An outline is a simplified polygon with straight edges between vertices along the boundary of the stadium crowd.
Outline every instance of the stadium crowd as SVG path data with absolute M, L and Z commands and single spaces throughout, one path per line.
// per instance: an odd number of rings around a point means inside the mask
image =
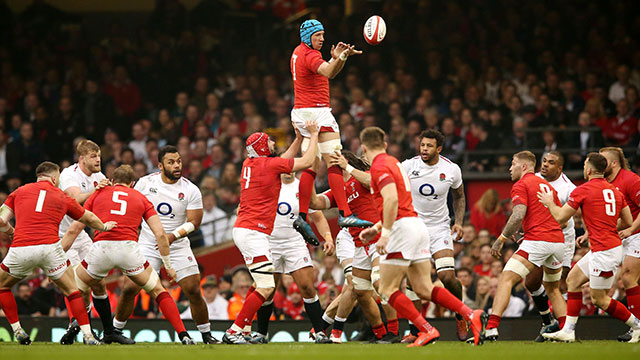
M 138 178 L 157 169 L 159 147 L 176 144 L 184 162 L 183 175 L 201 187 L 205 212 L 200 237 L 192 238 L 192 247 L 208 246 L 228 241 L 240 192 L 239 169 L 246 155 L 245 137 L 264 128 L 283 150 L 294 137 L 290 119 L 293 92 L 289 67 L 289 54 L 299 42 L 297 23 L 271 31 L 256 39 L 247 22 L 222 22 L 219 15 L 207 18 L 204 14 L 234 10 L 255 14 L 266 29 L 282 22 L 280 10 L 239 1 L 217 8 L 197 8 L 189 12 L 176 0 L 166 0 L 145 22 L 133 27 L 115 21 L 97 36 L 89 37 L 83 30 L 87 23 L 37 1 L 19 16 L 0 3 L 0 54 L 0 201 L 22 184 L 33 181 L 35 165 L 46 159 L 65 167 L 73 163 L 75 143 L 86 137 L 101 145 L 103 173 L 109 178 L 118 164 L 131 164 Z M 640 136 L 638 132 L 640 72 L 640 15 L 631 11 L 632 1 L 580 4 L 571 1 L 523 3 L 505 0 L 489 2 L 449 1 L 445 3 L 426 1 L 368 3 L 346 18 L 340 2 L 324 2 L 315 14 L 325 23 L 327 43 L 352 42 L 367 55 L 352 59 L 339 77 L 331 81 L 331 109 L 340 124 L 343 148 L 360 153 L 359 130 L 377 124 L 388 133 L 389 153 L 402 160 L 416 155 L 421 130 L 438 128 L 445 136 L 443 155 L 460 165 L 464 175 L 478 173 L 506 173 L 512 153 L 528 148 L 538 155 L 550 150 L 560 150 L 566 157 L 565 169 L 581 169 L 585 154 L 606 144 L 625 148 L 635 170 L 640 166 Z M 463 241 L 456 244 L 456 274 L 464 286 L 464 302 L 472 308 L 490 310 L 500 271 L 514 250 L 507 250 L 503 260 L 492 259 L 489 246 L 504 226 L 509 206 L 490 190 L 475 204 L 468 204 L 469 221 L 464 227 Z M 235 319 L 252 280 L 243 268 L 203 279 L 202 288 L 211 319 Z M 66 316 L 63 297 L 44 276 L 35 276 L 17 286 L 20 315 Z M 338 294 L 344 279 L 335 258 L 316 256 L 317 283 L 324 307 Z M 299 319 L 305 316 L 300 292 L 288 277 L 279 288 L 274 302 L 279 318 Z M 374 11 L 384 15 L 389 31 L 383 44 L 375 48 L 364 45 L 361 33 L 362 20 Z M 504 317 L 536 313 L 528 294 L 522 285 L 516 288 Z M 133 315 L 144 318 L 156 318 L 159 309 L 142 294 Z M 184 318 L 191 316 L 179 288 L 172 291 Z M 317 191 L 328 189 L 326 174 L 318 173 Z M 433 306 L 427 306 L 429 316 L 452 316 Z M 585 292 L 584 314 L 597 312 Z M 2 237 L 1 260 L 11 239 Z M 115 310 L 119 286 L 110 295 Z M 613 295 L 623 301 L 624 290 Z M 321 3 L 308 0 L 307 8 Z M 576 260 L 587 251 L 578 249 Z

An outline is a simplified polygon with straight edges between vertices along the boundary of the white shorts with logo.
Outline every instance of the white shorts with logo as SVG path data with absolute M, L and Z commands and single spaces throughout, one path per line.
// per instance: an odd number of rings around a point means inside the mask
M 311 135 L 308 131 L 305 126 L 306 121 L 311 120 L 315 120 L 320 132 L 339 132 L 339 127 L 329 107 L 319 107 L 317 108 L 303 108 L 293 109 L 291 112 L 291 119 L 293 124 L 300 132 L 303 137 L 309 138 Z
M 60 241 L 53 244 L 36 245 L 16 247 L 10 247 L 6 256 L 0 265 L 2 269 L 13 277 L 21 279 L 32 274 L 35 268 L 41 268 L 47 276 L 53 280 L 57 280 L 63 275 L 70 263 L 61 245 Z
M 145 270 L 150 264 L 141 254 L 139 244 L 135 241 L 128 240 L 126 241 L 98 241 L 93 244 L 89 252 L 81 264 L 92 278 L 99 280 L 107 276 L 110 271 L 115 268 L 119 269 L 127 276 L 133 276 L 139 274 Z
M 355 244 L 352 236 L 348 230 L 348 228 L 342 228 L 339 232 L 336 237 L 336 255 L 341 263 L 346 260 L 354 259 L 355 248 Z
M 355 268 L 363 270 L 372 270 L 372 265 L 375 259 L 376 259 L 380 256 L 377 251 L 375 243 L 355 248 L 354 259 L 352 265 Z
M 259 231 L 250 229 L 234 227 L 232 233 L 233 239 L 236 246 L 243 256 L 246 265 L 250 265 L 254 263 L 266 261 L 272 262 L 273 259 L 270 247 L 269 235 Z
M 636 258 L 640 258 L 640 233 L 631 236 L 627 238 L 622 241 L 625 256 L 635 257 Z
M 190 247 L 190 242 L 188 238 L 181 238 L 170 245 L 170 258 L 172 266 L 176 272 L 178 281 L 190 276 L 200 274 L 196 259 Z M 163 265 L 162 259 L 156 244 L 146 243 L 139 243 L 141 253 L 155 271 L 159 272 Z
M 442 250 L 453 250 L 453 238 L 451 234 L 451 229 L 449 225 L 445 223 L 446 224 L 442 224 L 434 226 L 427 226 L 428 231 L 430 240 L 430 250 L 432 255 Z
M 575 232 L 573 232 L 572 235 L 565 235 L 565 248 L 562 267 L 566 267 L 571 268 L 572 263 L 575 252 L 575 241 L 576 239 Z
M 307 267 L 312 267 L 313 265 L 309 251 L 304 240 L 300 234 L 298 234 L 294 237 L 289 239 L 275 239 L 269 236 L 270 242 L 271 254 L 275 273 L 291 273 L 297 270 Z
M 581 269 L 583 273 L 589 277 L 590 285 L 591 289 L 600 289 L 609 290 L 614 284 L 617 271 L 623 260 L 624 256 L 624 250 L 622 246 L 618 246 L 608 250 L 595 252 L 590 251 L 578 261 L 577 266 Z
M 430 239 L 428 231 L 424 223 L 417 217 L 406 217 L 395 221 L 392 227 L 387 248 L 387 253 L 381 257 L 381 262 L 387 264 L 406 266 L 416 263 L 431 260 L 430 243 Z
M 560 243 L 554 243 L 545 241 L 533 240 L 528 240 L 524 239 L 515 253 L 523 257 L 533 264 L 539 267 L 541 266 L 545 266 L 551 269 L 557 269 L 562 267 L 564 255 L 565 255 L 565 246 L 564 242 Z
M 84 230 L 80 232 L 70 248 L 68 249 L 66 254 L 72 266 L 74 267 L 80 264 L 83 259 L 85 259 L 90 250 L 92 246 L 93 242 L 87 233 Z

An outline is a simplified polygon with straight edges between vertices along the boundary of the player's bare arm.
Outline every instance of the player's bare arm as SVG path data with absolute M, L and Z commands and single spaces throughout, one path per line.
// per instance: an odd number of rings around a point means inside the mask
M 158 215 L 154 215 L 146 220 L 148 225 L 155 237 L 158 245 L 158 249 L 160 253 L 164 266 L 168 273 L 175 282 L 177 278 L 176 273 L 171 264 L 170 257 L 170 245 L 168 237 L 163 227 Z
M 492 256 L 499 258 L 505 241 L 513 236 L 521 227 L 524 218 L 527 212 L 527 206 L 523 204 L 519 204 L 513 207 L 512 213 L 500 236 L 494 242 L 491 249 Z
M 539 200 L 544 206 L 548 208 L 551 214 L 557 222 L 566 226 L 566 222 L 578 211 L 567 204 L 561 207 L 557 205 L 554 201 L 553 194 L 552 192 L 548 193 L 538 192 L 537 196 Z
M 300 150 L 301 145 L 303 138 L 299 131 L 295 126 L 294 129 L 296 136 L 294 140 L 286 151 L 279 156 L 286 159 L 293 158 L 297 155 Z
M 72 186 L 63 191 L 68 195 L 76 200 L 79 204 L 83 205 L 86 200 L 96 191 L 101 189 L 107 186 L 111 185 L 110 179 L 103 179 L 95 186 L 95 190 L 86 193 L 82 193 L 81 189 L 76 186 Z
M 83 215 L 78 221 L 94 229 L 102 231 L 109 231 L 116 227 L 117 223 L 115 221 L 111 221 L 104 223 L 92 212 L 86 209 Z
M 389 240 L 389 234 L 397 217 L 398 207 L 398 195 L 395 183 L 389 183 L 379 190 L 383 200 L 383 213 L 382 226 L 380 230 L 381 236 L 376 244 L 376 248 L 379 254 L 383 255 L 387 253 L 386 247 Z
M 350 173 L 355 179 L 363 185 L 366 189 L 370 189 L 371 176 L 369 173 L 350 167 L 346 159 L 337 151 L 330 155 L 331 160 L 330 161 L 329 166 L 333 166 L 336 165 Z
M 454 220 L 454 224 L 451 229 L 451 234 L 457 234 L 455 240 L 457 241 L 461 239 L 463 234 L 462 225 L 466 209 L 466 200 L 464 190 L 464 185 L 462 185 L 456 189 L 452 189 L 453 198 Z
M 624 239 L 630 236 L 636 232 L 640 227 L 640 215 L 634 220 L 633 220 L 632 224 L 627 228 L 622 229 L 618 228 L 621 239 Z M 621 211 L 621 219 L 623 215 Z
M 314 186 L 312 189 L 312 195 L 310 201 L 310 209 L 317 210 L 322 210 L 329 209 L 331 206 L 330 201 L 327 196 L 323 195 L 324 194 L 318 195 L 317 194 Z
M 315 224 L 318 231 L 322 236 L 325 241 L 323 245 L 323 250 L 324 254 L 329 256 L 333 255 L 335 248 L 334 242 L 332 237 L 330 228 L 328 223 L 325 217 L 321 211 L 317 211 L 309 214 L 311 221 Z
M 320 65 L 317 70 L 317 73 L 330 79 L 333 79 L 343 68 L 345 64 L 348 57 L 352 55 L 357 55 L 362 54 L 362 51 L 355 49 L 355 46 L 347 44 L 341 43 L 337 43 L 339 44 L 332 49 L 332 57 L 335 51 L 339 54 L 337 58 L 331 60 L 334 61 L 325 62 Z
M 630 229 L 630 226 L 632 226 L 634 221 L 633 220 L 631 212 L 628 206 L 625 206 L 620 212 L 620 218 L 618 219 L 617 228 L 618 231 L 622 231 Z M 632 233 L 628 235 L 630 236 Z
M 73 243 L 77 237 L 80 233 L 85 228 L 85 224 L 78 221 L 74 221 L 69 227 L 65 233 L 61 240 L 62 247 L 65 252 L 70 249 Z
M 306 169 L 312 166 L 314 162 L 317 155 L 318 147 L 318 133 L 319 129 L 315 121 L 307 121 L 305 124 L 306 129 L 310 132 L 311 135 L 308 149 L 305 153 L 301 158 L 295 158 L 293 167 L 292 171 L 295 172 Z
M 203 215 L 203 209 L 195 209 L 191 210 L 186 210 L 187 221 L 183 224 L 167 235 L 169 243 L 170 244 L 179 239 L 187 236 L 194 231 L 198 229 L 201 223 Z
M 2 232 L 6 233 L 10 235 L 14 233 L 14 229 L 12 226 L 9 222 L 13 216 L 14 214 L 11 208 L 10 207 L 4 204 L 0 207 L 0 232 Z

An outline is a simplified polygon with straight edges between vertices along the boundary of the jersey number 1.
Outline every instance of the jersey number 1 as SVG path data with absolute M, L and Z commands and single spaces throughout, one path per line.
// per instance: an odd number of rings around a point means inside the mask
M 299 55 L 293 55 L 292 58 L 292 64 L 293 80 L 296 81 L 296 63 L 298 56 Z
M 115 203 L 120 204 L 120 209 L 118 210 L 111 210 L 110 213 L 114 215 L 125 215 L 126 213 L 127 208 L 127 204 L 126 200 L 118 198 L 121 196 L 128 196 L 128 193 L 119 191 L 115 191 L 113 192 L 112 201 Z
M 46 190 L 40 190 L 36 205 L 35 211 L 38 212 L 42 212 L 45 198 L 46 196 Z

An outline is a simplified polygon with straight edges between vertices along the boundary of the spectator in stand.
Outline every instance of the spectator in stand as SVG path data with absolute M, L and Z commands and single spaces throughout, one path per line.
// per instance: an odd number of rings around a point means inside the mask
M 625 90 L 629 85 L 630 75 L 630 71 L 628 66 L 623 64 L 618 66 L 616 70 L 616 75 L 617 81 L 612 84 L 609 88 L 608 95 L 609 100 L 617 104 L 620 100 L 625 98 Z
M 491 254 L 491 245 L 487 244 L 483 244 L 480 248 L 480 263 L 475 266 L 473 270 L 477 275 L 482 276 L 491 276 L 491 268 L 493 261 Z
M 215 276 L 211 275 L 203 279 L 203 282 L 201 286 L 204 300 L 207 305 L 209 317 L 210 320 L 229 320 L 228 308 L 229 306 L 229 301 L 224 298 L 219 292 L 218 284 Z M 187 307 L 180 317 L 183 319 L 192 319 L 190 307 Z
M 604 146 L 604 141 L 601 132 L 595 128 L 590 115 L 587 111 L 582 111 L 578 117 L 578 125 L 581 131 L 566 133 L 566 139 L 569 147 L 573 148 L 580 149 L 580 153 L 575 153 L 569 154 L 568 158 L 571 169 L 572 168 L 578 169 L 583 167 L 583 162 L 588 152 L 596 150 Z
M 294 281 L 290 286 L 287 293 L 288 297 L 284 304 L 283 311 L 286 319 L 295 320 L 302 320 L 306 318 L 306 315 L 304 307 L 304 302 L 297 284 Z
M 470 222 L 473 224 L 476 230 L 487 229 L 493 237 L 497 238 L 500 234 L 506 222 L 498 192 L 494 189 L 488 189 L 483 194 L 479 200 L 474 204 L 471 210 Z
M 148 134 L 145 130 L 145 128 L 141 122 L 137 122 L 132 125 L 131 135 L 133 139 L 128 143 L 128 147 L 134 151 L 134 157 L 138 160 L 144 160 L 147 158 L 146 143 L 148 139 Z
M 18 310 L 18 315 L 29 315 L 34 317 L 45 316 L 50 316 L 51 306 L 48 305 L 37 299 L 32 296 L 33 291 L 30 284 L 27 282 L 20 282 L 17 286 L 16 298 L 16 302 Z
M 42 146 L 37 139 L 34 138 L 33 125 L 28 122 L 23 122 L 20 127 L 20 139 L 10 144 L 7 150 L 11 156 L 7 157 L 7 166 L 10 173 L 20 178 L 22 183 L 33 182 L 35 179 L 35 167 L 44 160 L 44 156 Z
M 216 205 L 215 193 L 207 191 L 203 193 L 203 215 L 202 222 L 200 229 L 202 232 L 204 240 L 204 246 L 212 246 L 216 244 L 219 244 L 229 239 L 225 238 L 227 230 L 232 223 L 230 223 L 228 215 Z
M 631 138 L 637 131 L 637 125 L 638 119 L 632 116 L 632 112 L 626 99 L 623 97 L 622 99 L 618 100 L 616 110 L 617 108 L 617 114 L 605 121 L 600 121 L 596 123 L 601 129 L 606 143 L 615 146 L 626 146 L 629 142 Z
M 117 66 L 115 69 L 113 79 L 106 84 L 104 90 L 106 94 L 112 97 L 118 115 L 130 119 L 133 117 L 140 108 L 141 104 L 141 94 L 139 88 L 130 78 L 127 69 L 123 66 Z
M 325 256 L 322 260 L 322 265 L 319 269 L 319 273 L 318 276 L 321 280 L 325 274 L 330 274 L 335 284 L 340 285 L 344 284 L 344 276 L 343 271 L 339 265 L 335 256 Z
M 232 278 L 231 290 L 233 294 L 228 303 L 228 312 L 229 320 L 235 320 L 243 305 L 247 295 L 252 283 L 252 279 L 247 270 L 243 268 L 236 270 Z
M 489 300 L 490 294 L 490 278 L 486 276 L 481 276 L 477 279 L 476 286 L 476 294 L 473 309 L 480 309 L 484 310 Z
M 455 134 L 455 124 L 453 118 L 447 117 L 443 119 L 441 127 L 444 137 L 442 155 L 443 156 L 449 159 L 454 163 L 458 163 L 462 160 L 461 157 L 465 149 L 465 144 L 464 140 Z
M 463 302 L 467 305 L 473 305 L 473 302 L 476 296 L 475 295 L 476 291 L 475 286 L 474 276 L 472 272 L 467 267 L 463 267 L 456 270 L 456 276 L 461 283 L 463 287 Z

